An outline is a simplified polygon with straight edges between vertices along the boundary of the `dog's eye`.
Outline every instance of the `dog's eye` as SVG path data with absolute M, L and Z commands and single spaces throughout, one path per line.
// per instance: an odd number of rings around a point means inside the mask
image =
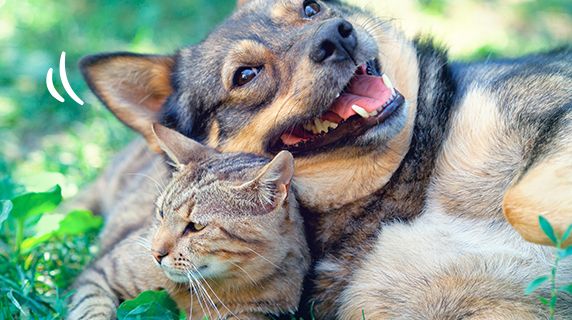
M 306 17 L 310 18 L 318 14 L 321 10 L 321 8 L 319 4 L 314 0 L 304 1 L 304 13 Z
M 184 234 L 198 232 L 204 229 L 207 226 L 198 223 L 194 223 L 192 222 L 188 224 L 184 231 Z
M 254 79 L 260 72 L 262 68 L 263 67 L 240 67 L 236 72 L 233 78 L 233 85 L 236 87 L 244 86 L 245 85 Z

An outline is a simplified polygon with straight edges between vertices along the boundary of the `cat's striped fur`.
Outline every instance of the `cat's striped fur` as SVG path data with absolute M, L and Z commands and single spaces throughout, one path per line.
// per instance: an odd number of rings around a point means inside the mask
M 122 300 L 132 298 L 145 290 L 166 289 L 182 308 L 186 309 L 190 319 L 202 319 L 205 315 L 212 319 L 265 319 L 266 315 L 292 312 L 298 307 L 303 278 L 309 264 L 309 256 L 300 215 L 293 195 L 289 195 L 289 187 L 293 172 L 293 158 L 287 153 L 281 153 L 270 164 L 267 158 L 246 154 L 221 154 L 193 142 L 166 128 L 158 127 L 158 136 L 165 135 L 168 142 L 163 146 L 176 163 L 178 169 L 157 201 L 157 214 L 138 229 L 132 232 L 117 244 L 111 247 L 80 276 L 75 285 L 77 290 L 71 299 L 68 319 L 114 319 L 116 307 Z M 106 227 L 107 233 L 122 229 L 109 223 Z

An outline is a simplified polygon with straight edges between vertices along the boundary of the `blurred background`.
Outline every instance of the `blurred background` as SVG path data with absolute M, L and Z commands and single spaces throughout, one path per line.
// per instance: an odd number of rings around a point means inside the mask
M 234 0 L 195 0 L 173 1 L 125 0 L 118 1 L 103 0 L 0 0 L 0 200 L 23 190 L 43 190 L 57 183 L 62 186 L 64 197 L 72 196 L 84 185 L 95 177 L 115 152 L 133 138 L 132 133 L 112 117 L 87 89 L 77 69 L 77 61 L 84 55 L 98 52 L 123 50 L 145 53 L 171 53 L 179 47 L 200 41 L 213 27 L 233 10 Z M 501 56 L 512 56 L 545 49 L 572 42 L 572 0 L 413 0 L 387 1 L 356 0 L 351 2 L 377 12 L 380 16 L 390 18 L 410 35 L 418 33 L 431 34 L 450 47 L 452 56 L 458 59 L 474 59 Z M 76 104 L 64 93 L 57 71 L 60 52 L 66 50 L 68 76 L 73 88 L 86 103 L 83 107 Z M 50 96 L 45 85 L 46 72 L 50 67 L 54 68 L 54 80 L 56 88 L 67 100 L 61 104 Z
M 69 198 L 97 176 L 117 151 L 134 138 L 134 134 L 111 115 L 88 90 L 78 71 L 77 63 L 82 56 L 105 51 L 130 51 L 142 53 L 171 53 L 179 47 L 198 42 L 220 21 L 234 9 L 234 0 L 190 0 L 168 1 L 133 0 L 0 0 L 0 319 L 60 319 L 65 312 L 67 289 L 73 279 L 96 254 L 95 238 L 103 221 L 87 212 L 58 213 L 56 208 L 63 198 Z M 409 35 L 430 34 L 449 47 L 453 59 L 468 60 L 518 55 L 572 43 L 572 0 L 349 0 L 393 21 Z M 59 57 L 62 51 L 67 52 L 67 70 L 71 86 L 86 103 L 80 107 L 64 93 L 58 74 Z M 49 95 L 45 82 L 48 68 L 54 68 L 56 88 L 67 100 L 61 104 Z M 42 193 L 28 193 L 48 190 L 56 185 L 61 186 Z

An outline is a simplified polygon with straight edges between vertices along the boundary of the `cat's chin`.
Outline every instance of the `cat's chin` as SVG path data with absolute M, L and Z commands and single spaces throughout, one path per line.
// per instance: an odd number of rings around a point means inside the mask
M 164 272 L 167 277 L 168 278 L 172 281 L 176 283 L 189 283 L 189 278 L 186 274 L 172 270 L 169 270 L 163 269 Z

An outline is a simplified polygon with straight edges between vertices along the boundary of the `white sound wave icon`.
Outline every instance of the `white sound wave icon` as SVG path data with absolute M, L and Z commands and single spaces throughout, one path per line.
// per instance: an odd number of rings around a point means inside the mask
M 60 70 L 60 78 L 65 90 L 68 94 L 74 101 L 80 105 L 84 105 L 84 101 L 78 97 L 71 87 L 67 77 L 65 65 L 65 52 L 62 52 L 60 58 L 60 62 L 59 66 Z M 46 79 L 46 83 L 48 90 L 53 97 L 60 102 L 64 103 L 64 99 L 55 88 L 53 82 L 53 70 L 54 69 L 50 68 L 47 73 Z

